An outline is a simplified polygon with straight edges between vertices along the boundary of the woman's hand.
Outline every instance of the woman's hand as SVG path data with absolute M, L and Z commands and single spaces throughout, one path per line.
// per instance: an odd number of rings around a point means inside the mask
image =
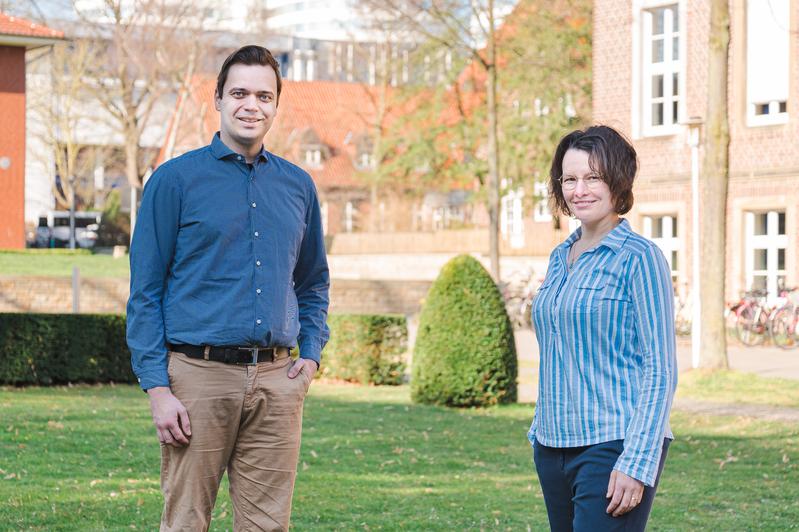
M 614 517 L 618 517 L 632 510 L 641 502 L 644 490 L 643 483 L 617 470 L 613 470 L 611 473 L 606 497 L 611 499 L 606 511 Z

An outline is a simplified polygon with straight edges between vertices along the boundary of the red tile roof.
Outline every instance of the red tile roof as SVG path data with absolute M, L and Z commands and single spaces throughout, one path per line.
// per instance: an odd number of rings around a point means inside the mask
M 51 38 L 64 38 L 64 33 L 30 21 L 22 18 L 11 16 L 0 12 L 0 35 L 9 35 L 30 37 Z
M 328 81 L 296 81 L 284 80 L 276 119 L 265 139 L 265 145 L 268 150 L 305 168 L 320 188 L 341 187 L 360 187 L 365 184 L 356 177 L 358 172 L 353 163 L 356 156 L 356 142 L 359 136 L 370 133 L 376 125 L 379 103 L 379 88 L 360 84 Z M 177 127 L 174 155 L 208 144 L 213 133 L 219 129 L 219 117 L 213 106 L 215 79 L 197 78 L 194 83 L 189 96 L 183 104 L 180 123 Z M 320 168 L 306 167 L 303 154 L 299 153 L 299 138 L 312 131 L 330 152 Z M 169 156 L 163 149 L 159 157 L 159 163 Z M 166 138 L 173 134 L 174 116 Z

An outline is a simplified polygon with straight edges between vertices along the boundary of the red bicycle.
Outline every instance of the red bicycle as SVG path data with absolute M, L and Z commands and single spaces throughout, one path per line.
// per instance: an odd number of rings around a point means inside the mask
M 783 349 L 790 349 L 799 347 L 799 305 L 796 300 L 797 289 L 781 289 L 779 294 L 781 302 L 772 308 L 766 303 L 767 292 L 763 290 L 752 290 L 745 293 L 741 300 L 735 305 L 731 309 L 735 316 L 736 333 L 740 341 L 747 346 L 754 346 L 762 344 L 769 336 L 775 345 Z

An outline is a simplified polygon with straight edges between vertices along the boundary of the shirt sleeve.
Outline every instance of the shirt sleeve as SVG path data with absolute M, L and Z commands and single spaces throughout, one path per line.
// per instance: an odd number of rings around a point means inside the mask
M 326 323 L 329 303 L 329 293 L 330 279 L 325 250 L 320 208 L 315 188 L 310 184 L 311 193 L 310 204 L 306 214 L 306 226 L 296 266 L 293 273 L 295 294 L 297 298 L 300 326 L 299 339 L 300 357 L 312 360 L 320 365 L 321 353 L 329 338 L 329 330 Z
M 632 308 L 642 363 L 642 387 L 635 403 L 633 416 L 625 434 L 624 449 L 613 468 L 648 485 L 654 487 L 673 398 L 677 382 L 676 345 L 674 326 L 673 293 L 670 270 L 662 252 L 653 244 L 632 263 L 630 280 L 633 304 Z
M 167 279 L 174 254 L 180 219 L 181 197 L 177 176 L 162 166 L 152 175 L 144 189 L 130 250 L 130 295 L 127 307 L 127 341 L 131 354 L 132 367 L 143 390 L 161 386 L 169 386 L 167 371 L 167 352 L 163 311 L 163 304 Z

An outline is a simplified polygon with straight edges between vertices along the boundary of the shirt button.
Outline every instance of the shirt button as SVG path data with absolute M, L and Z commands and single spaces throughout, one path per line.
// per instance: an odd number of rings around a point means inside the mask
M 261 266 L 261 261 L 259 260 L 256 261 L 256 266 Z
M 254 201 L 251 205 L 253 209 L 254 208 L 256 207 L 256 203 Z
M 242 156 L 238 155 L 240 156 L 237 156 L 237 160 L 241 161 L 242 160 Z
M 259 294 L 261 293 L 261 289 L 259 287 L 257 290 L 256 288 L 256 293 Z
M 258 237 L 259 236 L 259 232 L 257 231 L 255 231 L 254 234 L 255 237 Z
M 262 322 L 262 320 L 261 319 L 257 319 L 256 322 L 256 324 L 260 325 Z

